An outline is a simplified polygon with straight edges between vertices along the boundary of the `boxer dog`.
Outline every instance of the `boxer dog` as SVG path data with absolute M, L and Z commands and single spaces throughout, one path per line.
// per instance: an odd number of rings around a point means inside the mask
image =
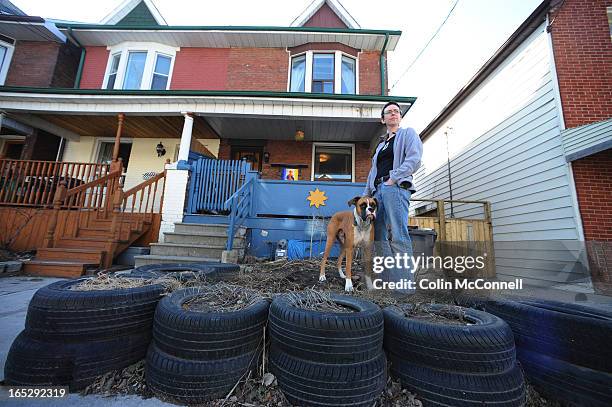
M 363 246 L 365 263 L 366 283 L 368 289 L 372 289 L 372 253 L 374 241 L 374 222 L 376 217 L 377 201 L 371 197 L 362 197 L 358 196 L 347 202 L 349 206 L 356 206 L 352 211 L 338 212 L 332 216 L 327 228 L 327 236 L 326 245 L 320 271 L 319 282 L 326 281 L 325 267 L 328 256 L 335 241 L 339 242 L 341 247 L 337 265 L 340 277 L 345 279 L 345 291 L 352 291 L 351 268 L 354 248 Z M 342 270 L 342 260 L 346 256 L 346 276 Z

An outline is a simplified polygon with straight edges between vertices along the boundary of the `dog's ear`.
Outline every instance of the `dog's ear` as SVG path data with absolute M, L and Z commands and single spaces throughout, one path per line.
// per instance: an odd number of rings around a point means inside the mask
M 355 207 L 360 198 L 362 197 L 358 196 L 357 196 L 352 199 L 348 201 L 348 205 L 349 207 L 355 205 Z
M 376 207 L 378 207 L 378 203 L 379 204 L 377 199 L 376 198 L 372 198 L 374 201 L 376 205 Z

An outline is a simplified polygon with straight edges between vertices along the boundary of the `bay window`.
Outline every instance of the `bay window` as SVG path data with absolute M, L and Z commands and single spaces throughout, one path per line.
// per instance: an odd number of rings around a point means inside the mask
M 340 51 L 305 51 L 307 52 L 292 56 L 290 62 L 290 71 L 288 87 L 288 92 L 304 92 L 338 94 L 358 94 L 359 90 L 358 69 L 358 60 L 352 56 Z
M 165 90 L 169 88 L 172 71 L 177 48 L 155 43 L 139 43 L 125 42 L 109 48 L 110 55 L 103 84 L 103 89 Z
M 0 41 L 0 86 L 4 85 L 12 57 L 14 49 L 14 44 L 6 41 L 12 41 L 7 36 L 5 41 L 1 40 Z

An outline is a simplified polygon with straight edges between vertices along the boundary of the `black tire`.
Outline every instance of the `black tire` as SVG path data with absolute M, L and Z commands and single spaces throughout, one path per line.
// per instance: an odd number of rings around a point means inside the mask
M 77 291 L 70 288 L 84 279 L 68 281 L 58 281 L 38 290 L 30 302 L 26 318 L 25 329 L 30 337 L 43 340 L 68 341 L 100 340 L 133 333 L 150 332 L 156 306 L 166 290 L 162 285 L 157 284 L 131 288 L 107 290 Z
M 566 303 L 557 301 L 545 300 L 530 299 L 528 300 L 519 300 L 519 302 L 541 308 L 577 316 L 606 320 L 612 321 L 612 311 L 610 311 L 582 304 Z
M 525 384 L 522 372 L 516 364 L 510 369 L 505 372 L 489 374 L 469 374 L 443 371 L 409 363 L 394 357 L 390 357 L 392 375 L 399 378 L 402 386 L 414 394 L 426 406 L 481 407 L 485 405 L 494 405 L 498 407 L 515 407 L 524 406 L 526 401 L 526 393 Z
M 197 263 L 177 263 L 155 264 L 150 264 L 141 266 L 134 269 L 131 273 L 148 272 L 153 272 L 162 274 L 171 273 L 190 272 L 208 274 L 238 272 L 240 268 L 239 265 L 231 263 L 207 262 L 201 262 Z
M 293 357 L 275 347 L 270 348 L 270 370 L 276 376 L 279 386 L 287 398 L 293 405 L 306 406 L 372 406 L 383 390 L 387 382 L 386 370 L 386 358 L 383 351 L 376 357 L 368 361 L 348 364 L 330 364 L 313 362 Z
M 202 403 L 225 396 L 242 377 L 246 375 L 249 369 L 253 369 L 257 366 L 261 351 L 257 351 L 248 353 L 232 358 L 210 361 L 199 361 L 177 358 L 162 351 L 152 344 L 147 355 L 146 370 L 146 381 L 150 389 L 155 393 L 183 403 L 194 404 Z
M 479 307 L 490 313 L 497 315 L 508 323 L 513 331 L 517 348 L 540 353 L 547 356 L 581 366 L 610 373 L 612 372 L 612 349 L 609 345 L 612 334 L 612 322 L 605 317 L 594 314 L 589 315 L 584 310 L 580 311 L 570 308 L 566 308 L 562 311 L 555 309 L 549 304 L 539 304 L 535 302 L 525 303 L 510 301 L 490 301 L 483 302 Z
M 291 305 L 286 296 L 279 296 L 274 299 L 270 308 L 269 319 L 269 325 L 271 344 L 281 350 L 293 356 L 306 360 L 330 363 L 354 363 L 369 360 L 379 356 L 382 348 L 384 325 L 382 312 L 378 306 L 372 302 L 348 296 L 332 294 L 331 299 L 339 304 L 356 310 L 356 312 L 341 313 L 335 312 L 323 312 L 301 309 Z
M 151 339 L 149 332 L 124 336 L 98 341 L 75 343 L 46 342 L 31 338 L 23 330 L 15 340 L 10 348 L 5 366 L 5 384 L 20 386 L 69 386 L 71 391 L 82 389 L 93 382 L 96 377 L 107 372 L 124 368 L 144 358 Z
M 385 348 L 390 354 L 410 362 L 441 370 L 470 373 L 491 373 L 507 371 L 515 364 L 516 354 L 513 335 L 509 326 L 501 319 L 491 314 L 467 308 L 453 307 L 456 312 L 463 312 L 466 320 L 473 324 L 469 325 L 443 324 L 405 317 L 403 311 L 396 307 L 388 307 L 383 310 L 385 322 Z M 425 307 L 428 311 L 434 313 L 449 308 L 443 305 L 430 305 Z
M 531 384 L 542 394 L 553 400 L 564 402 L 571 402 L 578 406 L 605 407 L 612 405 L 612 374 L 593 370 L 575 365 L 537 353 L 518 350 L 518 356 L 525 373 Z
M 268 316 L 269 302 L 263 299 L 248 307 L 238 311 L 230 312 L 204 312 L 190 311 L 183 308 L 183 304 L 198 294 L 199 288 L 189 288 L 176 291 L 162 300 L 157 308 L 154 319 L 153 334 L 156 345 L 161 351 L 177 357 L 198 360 L 212 360 L 228 358 L 255 351 L 262 344 L 263 332 Z

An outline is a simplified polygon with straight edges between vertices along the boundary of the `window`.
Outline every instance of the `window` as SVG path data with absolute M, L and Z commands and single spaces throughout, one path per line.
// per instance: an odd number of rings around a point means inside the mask
M 342 56 L 341 77 L 341 94 L 356 94 L 356 63 L 355 59 L 346 56 Z
M 175 55 L 179 48 L 170 47 L 162 44 L 152 43 L 141 43 L 125 42 L 108 48 L 111 52 L 103 85 L 103 89 L 114 89 L 167 90 L 170 84 Z
M 306 59 L 306 55 L 301 55 L 296 57 L 292 58 L 291 72 L 290 85 L 290 92 L 305 92 L 305 81 Z
M 335 54 L 313 54 L 312 86 L 311 91 L 315 93 L 334 93 L 334 64 Z
M 110 164 L 112 160 L 114 145 L 114 141 L 101 141 L 99 145 L 98 155 L 97 162 L 102 163 Z M 124 172 L 126 172 L 128 167 L 132 146 L 132 141 L 128 142 L 121 142 L 119 148 L 119 157 L 123 159 L 123 164 Z
M 313 143 L 313 172 L 312 179 L 315 181 L 329 181 L 354 182 L 354 145 L 350 144 L 318 143 Z
M 12 56 L 14 48 L 13 44 L 0 40 L 0 86 L 5 84 L 6 75 L 7 75 Z M 8 37 L 4 37 L 8 41 L 12 41 Z
M 117 54 L 113 55 L 107 83 L 106 89 L 114 89 L 114 87 L 118 70 L 121 54 Z
M 359 90 L 359 85 L 358 74 L 359 64 L 357 59 L 340 51 L 315 52 L 311 51 L 306 51 L 305 53 L 291 57 L 290 64 L 289 82 L 287 89 L 290 92 L 305 92 L 337 94 L 358 94 Z
M 167 87 L 171 63 L 171 57 L 166 56 L 164 55 L 158 54 L 156 60 L 155 67 L 153 73 L 153 77 L 151 85 L 151 89 L 156 90 L 165 90 Z

